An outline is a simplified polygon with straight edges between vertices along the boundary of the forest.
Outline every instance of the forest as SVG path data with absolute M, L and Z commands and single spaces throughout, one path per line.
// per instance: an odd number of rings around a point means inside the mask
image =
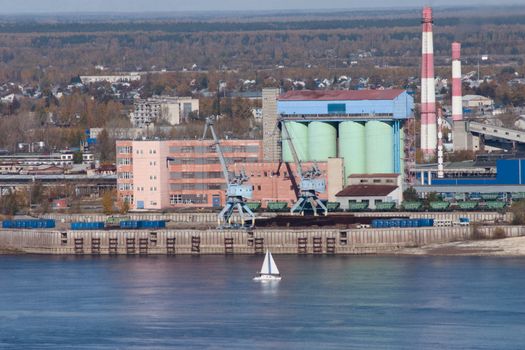
M 94 65 L 103 65 L 113 71 L 181 70 L 196 65 L 202 71 L 229 69 L 252 71 L 280 66 L 298 68 L 312 67 L 349 68 L 352 62 L 365 66 L 404 67 L 418 68 L 420 51 L 420 15 L 416 10 L 381 16 L 361 14 L 357 17 L 288 15 L 284 17 L 209 19 L 108 19 L 104 17 L 92 20 L 11 19 L 0 18 L 0 81 L 35 82 L 62 82 L 76 75 L 92 73 Z M 525 7 L 497 11 L 485 8 L 456 11 L 435 11 L 435 50 L 437 65 L 447 65 L 450 54 L 450 43 L 454 40 L 461 40 L 466 63 L 475 63 L 481 53 L 490 55 L 492 62 L 522 65 L 525 52 Z

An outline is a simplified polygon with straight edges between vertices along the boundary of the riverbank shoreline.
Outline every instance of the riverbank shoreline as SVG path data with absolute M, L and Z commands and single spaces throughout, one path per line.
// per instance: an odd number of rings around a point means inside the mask
M 280 228 L 272 229 L 237 230 L 188 230 L 172 229 L 150 230 L 70 230 L 42 229 L 37 230 L 25 229 L 8 229 L 0 230 L 0 254 L 16 254 L 20 253 L 54 255 L 239 255 L 257 255 L 269 250 L 275 255 L 283 254 L 304 255 L 391 255 L 396 254 L 415 255 L 504 255 L 525 256 L 525 226 L 500 225 L 484 226 L 469 226 L 409 228 L 353 229 L 334 228 L 328 229 L 317 228 L 305 229 Z
M 525 257 L 525 237 L 508 237 L 510 238 L 478 240 L 472 240 L 432 244 L 420 247 L 409 248 L 405 248 L 399 251 L 399 255 L 435 256 L 490 256 L 513 257 Z

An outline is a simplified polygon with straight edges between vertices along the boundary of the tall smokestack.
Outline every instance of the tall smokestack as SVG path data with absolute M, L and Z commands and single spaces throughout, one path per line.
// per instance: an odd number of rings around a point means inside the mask
M 444 178 L 444 167 L 443 150 L 444 152 L 443 145 L 443 127 L 444 119 L 443 121 L 442 111 L 441 107 L 439 107 L 437 112 L 438 118 L 437 122 L 438 128 L 437 135 L 438 139 L 437 142 L 438 142 L 437 146 L 438 168 L 438 178 Z
M 462 92 L 461 69 L 461 59 L 460 55 L 461 49 L 461 44 L 455 41 L 452 45 L 452 113 L 453 121 L 460 121 L 463 119 L 462 100 Z
M 422 58 L 421 81 L 421 147 L 426 159 L 434 156 L 436 152 L 437 140 L 436 112 L 435 99 L 434 64 L 433 37 L 433 20 L 431 7 L 424 7 L 422 19 L 423 30 L 422 37 Z

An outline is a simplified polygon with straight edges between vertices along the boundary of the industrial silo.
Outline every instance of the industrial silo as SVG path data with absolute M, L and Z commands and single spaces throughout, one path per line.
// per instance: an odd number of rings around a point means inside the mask
M 394 144 L 392 127 L 389 123 L 380 121 L 368 121 L 365 126 L 366 148 L 366 173 L 394 173 Z
M 306 123 L 296 122 L 286 122 L 287 129 L 296 151 L 298 157 L 300 161 L 309 161 L 308 146 L 308 127 Z M 293 156 L 290 149 L 289 142 L 283 129 L 282 134 L 282 154 L 284 162 L 294 162 Z
M 337 130 L 334 124 L 326 122 L 319 122 L 315 121 L 310 123 L 308 126 L 308 145 L 309 157 L 311 161 L 327 161 L 329 157 L 337 157 Z
M 348 176 L 352 174 L 362 174 L 366 172 L 366 162 L 365 158 L 366 154 L 365 141 L 365 126 L 363 122 L 345 121 L 339 124 L 339 157 L 344 158 L 345 178 L 345 184 Z

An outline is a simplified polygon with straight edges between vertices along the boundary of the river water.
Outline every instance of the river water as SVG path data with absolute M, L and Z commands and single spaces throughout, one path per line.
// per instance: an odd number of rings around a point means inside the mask
M 480 257 L 354 257 L 274 256 L 283 276 L 282 282 L 263 284 L 251 281 L 262 262 L 262 256 L 91 257 L 0 256 L 0 349 L 166 349 L 170 348 L 223 349 L 525 349 L 525 259 Z

